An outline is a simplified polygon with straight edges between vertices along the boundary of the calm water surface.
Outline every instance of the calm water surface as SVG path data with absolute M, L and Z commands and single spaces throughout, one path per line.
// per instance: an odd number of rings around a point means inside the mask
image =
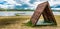
M 14 14 L 26 15 L 31 15 L 35 12 L 31 11 L 0 11 L 0 16 L 17 16 Z M 60 15 L 60 12 L 53 12 L 54 15 Z

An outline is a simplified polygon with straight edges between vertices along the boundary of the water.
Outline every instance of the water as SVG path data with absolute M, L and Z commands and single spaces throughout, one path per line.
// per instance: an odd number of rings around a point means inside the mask
M 31 11 L 0 11 L 0 16 L 17 16 L 14 14 L 18 14 L 17 13 L 21 15 L 31 15 L 35 12 Z M 60 12 L 53 12 L 54 15 L 60 15 Z

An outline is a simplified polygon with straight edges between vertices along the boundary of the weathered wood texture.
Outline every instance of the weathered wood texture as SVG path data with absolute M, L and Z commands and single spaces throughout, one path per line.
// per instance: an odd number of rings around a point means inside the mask
M 31 18 L 30 21 L 31 21 L 33 25 L 37 25 L 36 24 L 39 19 L 41 15 L 42 14 L 44 18 L 45 21 L 51 21 L 55 23 L 56 23 L 54 16 L 49 6 L 49 3 L 48 2 L 44 2 L 44 3 L 39 4 L 34 12 L 34 13 Z
M 52 22 L 56 24 L 57 25 L 55 18 L 51 9 L 49 5 L 49 4 L 48 2 L 42 14 L 45 21 L 46 22 Z

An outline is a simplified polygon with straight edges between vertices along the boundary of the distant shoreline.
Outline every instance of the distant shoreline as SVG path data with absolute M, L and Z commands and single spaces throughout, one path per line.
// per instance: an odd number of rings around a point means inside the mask
M 36 11 L 34 10 L 9 10 L 10 11 Z M 54 12 L 60 12 L 60 10 L 51 10 Z M 4 11 L 3 9 L 2 13 Z M 5 10 L 5 11 L 9 11 L 7 10 Z M 0 12 L 1 12 L 1 11 L 0 10 Z

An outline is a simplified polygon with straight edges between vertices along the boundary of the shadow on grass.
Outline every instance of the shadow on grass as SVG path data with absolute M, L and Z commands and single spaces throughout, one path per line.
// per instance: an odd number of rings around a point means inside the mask
M 26 23 L 22 23 L 25 25 L 23 26 L 34 27 L 44 27 L 48 26 L 52 27 L 56 27 L 58 26 L 54 24 L 48 25 L 34 25 L 29 21 Z

